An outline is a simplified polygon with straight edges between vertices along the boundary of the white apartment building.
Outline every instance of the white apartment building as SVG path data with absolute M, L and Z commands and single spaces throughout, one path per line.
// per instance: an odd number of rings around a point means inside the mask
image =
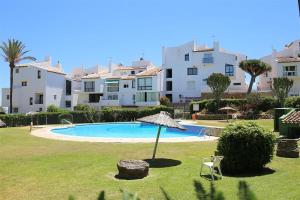
M 238 67 L 240 62 L 246 59 L 245 55 L 235 53 L 231 53 L 220 48 L 218 42 L 214 42 L 213 47 L 210 48 L 205 45 L 197 45 L 195 41 L 194 41 L 175 47 L 163 47 L 162 54 L 162 68 L 164 72 L 163 90 L 164 95 L 170 99 L 174 103 L 184 102 L 201 97 L 201 93 L 206 93 L 211 92 L 210 88 L 207 86 L 206 81 L 209 76 L 213 73 L 221 73 L 230 77 L 231 81 L 231 84 L 228 91 L 230 93 L 245 93 L 247 89 L 247 85 L 245 81 L 245 72 Z
M 153 65 L 150 61 L 146 61 L 142 59 L 132 63 L 132 66 L 126 66 L 110 64 L 108 71 L 102 71 L 82 77 L 82 87 L 78 101 L 79 104 L 87 104 L 93 107 L 98 108 L 110 106 L 150 106 L 159 105 L 159 98 L 162 90 L 161 85 L 161 70 Z
M 49 105 L 54 105 L 61 108 L 72 109 L 73 106 L 77 104 L 77 96 L 73 93 L 72 80 L 66 77 L 66 75 L 63 71 L 62 67 L 59 63 L 54 66 L 52 66 L 50 57 L 47 57 L 44 61 L 38 62 L 34 62 L 23 64 L 17 65 L 14 70 L 13 93 L 13 113 L 22 113 L 35 112 L 46 111 Z M 10 88 L 2 88 L 2 107 L 9 107 L 10 92 Z
M 271 65 L 273 71 L 265 73 L 259 77 L 258 88 L 258 92 L 271 92 L 272 88 L 273 78 L 278 77 L 287 77 L 294 80 L 294 84 L 289 93 L 289 95 L 294 96 L 300 96 L 300 40 L 296 40 L 285 46 L 283 50 L 277 52 L 274 48 L 270 55 L 265 56 L 261 58 L 262 61 Z

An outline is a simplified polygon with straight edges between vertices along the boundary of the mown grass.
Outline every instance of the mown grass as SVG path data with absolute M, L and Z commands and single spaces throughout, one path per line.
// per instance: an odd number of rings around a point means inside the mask
M 157 157 L 173 159 L 181 161 L 181 165 L 162 168 L 151 168 L 149 176 L 141 180 L 119 180 L 114 177 L 117 172 L 116 163 L 121 159 L 145 159 L 151 157 L 153 144 L 118 144 L 56 141 L 35 137 L 30 135 L 27 128 L 8 128 L 0 130 L 0 199 L 14 200 L 21 199 L 68 199 L 69 194 L 79 199 L 95 199 L 101 190 L 105 190 L 108 199 L 118 199 L 120 195 L 119 189 L 137 192 L 142 199 L 148 199 L 152 197 L 156 199 L 162 199 L 163 195 L 160 189 L 161 186 L 175 199 L 195 199 L 193 181 L 198 180 L 207 188 L 209 188 L 209 181 L 199 176 L 200 165 L 202 158 L 212 155 L 216 147 L 217 142 L 173 143 L 161 143 L 158 147 Z M 284 200 L 291 199 L 300 199 L 300 159 L 292 159 L 275 157 L 269 167 L 276 171 L 271 174 L 241 177 L 231 177 L 227 176 L 222 180 L 215 181 L 217 189 L 223 191 L 227 199 L 237 199 L 237 185 L 239 180 L 246 180 L 259 199 L 280 199 Z

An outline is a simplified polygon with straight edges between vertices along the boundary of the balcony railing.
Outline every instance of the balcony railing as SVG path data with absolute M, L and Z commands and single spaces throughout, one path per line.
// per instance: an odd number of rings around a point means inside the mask
M 35 101 L 35 104 L 43 104 L 43 100 L 37 100 L 39 101 Z
M 284 71 L 283 74 L 284 77 L 293 76 L 297 76 L 297 72 L 295 71 Z
M 152 86 L 138 86 L 138 90 L 152 90 Z
M 214 61 L 213 57 L 207 57 L 202 59 L 202 63 L 209 64 L 209 63 L 213 63 Z

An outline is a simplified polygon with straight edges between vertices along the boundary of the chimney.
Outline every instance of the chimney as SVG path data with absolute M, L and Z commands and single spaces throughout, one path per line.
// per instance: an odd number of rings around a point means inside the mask
M 49 63 L 50 66 L 51 64 L 51 56 L 46 56 L 44 60 L 44 61 Z
M 110 56 L 108 64 L 109 73 L 112 73 L 112 58 Z
M 220 50 L 219 43 L 218 41 L 214 41 L 213 43 L 213 47 L 215 51 L 219 51 Z
M 58 61 L 55 67 L 61 70 L 62 70 L 62 66 L 59 61 Z

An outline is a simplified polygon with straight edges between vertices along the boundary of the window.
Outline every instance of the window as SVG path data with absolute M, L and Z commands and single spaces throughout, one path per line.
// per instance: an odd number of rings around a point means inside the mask
M 241 85 L 241 83 L 233 83 L 233 85 Z
M 111 94 L 113 95 L 108 95 L 108 100 L 118 100 L 118 95 L 116 94 Z
M 172 91 L 172 81 L 166 81 L 166 91 Z
M 19 73 L 19 69 L 16 69 L 15 72 L 16 74 Z
M 16 107 L 12 109 L 14 110 L 13 111 L 14 113 L 18 113 L 18 108 Z
M 66 95 L 71 95 L 72 91 L 72 82 L 70 80 L 66 80 Z
M 124 88 L 128 88 L 130 86 L 128 84 L 124 84 L 123 86 Z
M 172 69 L 166 69 L 166 78 L 172 78 Z
M 99 103 L 100 99 L 100 96 L 102 96 L 102 94 L 89 94 L 89 103 Z
M 283 76 L 297 76 L 296 66 L 284 66 L 283 69 Z
M 138 78 L 138 90 L 152 90 L 152 78 L 150 77 L 146 77 L 148 78 Z
M 106 81 L 106 84 L 107 92 L 118 92 L 119 90 L 119 81 L 117 80 L 110 80 Z
M 166 96 L 170 101 L 171 103 L 172 101 L 172 94 L 166 94 Z
M 84 82 L 84 92 L 94 92 L 95 90 L 95 82 L 93 81 L 89 81 L 91 82 Z
M 6 95 L 6 99 L 9 100 L 10 99 L 10 95 Z
M 66 108 L 70 108 L 71 106 L 71 101 L 65 101 L 65 104 Z
M 53 95 L 54 100 L 58 99 L 57 98 L 57 95 Z
M 31 96 L 29 100 L 29 105 L 33 105 L 33 98 Z
M 225 75 L 228 76 L 234 76 L 234 66 L 229 64 L 226 64 L 225 67 Z
M 39 112 L 42 112 L 43 109 L 41 108 L 39 108 Z
M 188 53 L 184 55 L 184 59 L 185 61 L 189 61 L 189 53 Z
M 23 86 L 27 86 L 27 81 L 22 81 L 21 85 Z
M 135 86 L 136 84 L 136 80 L 134 78 L 132 81 L 132 88 L 133 88 L 137 87 Z
M 202 64 L 203 63 L 209 64 L 207 63 L 213 63 L 213 58 L 212 53 L 205 53 L 203 56 Z
M 43 94 L 35 94 L 35 104 L 43 104 Z
M 187 68 L 187 75 L 197 75 L 197 68 Z
M 39 69 L 37 72 L 37 78 L 40 79 L 41 79 L 41 71 Z
M 196 89 L 195 88 L 195 81 L 187 81 L 187 89 L 190 90 Z
M 131 71 L 131 75 L 134 75 L 135 73 L 135 71 Z
M 159 101 L 159 93 L 157 92 L 138 92 L 136 95 L 136 101 L 139 102 L 152 102 Z
M 207 82 L 208 78 L 204 79 L 202 79 L 202 81 Z

